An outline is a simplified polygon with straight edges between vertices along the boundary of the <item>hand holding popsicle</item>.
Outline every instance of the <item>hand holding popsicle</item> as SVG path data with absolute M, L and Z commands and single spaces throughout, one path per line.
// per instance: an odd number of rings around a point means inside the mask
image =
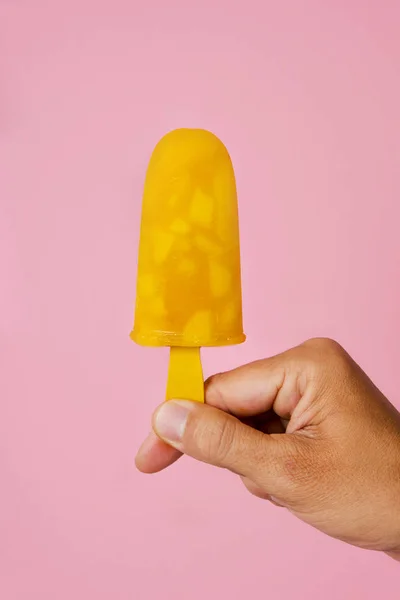
M 183 401 L 164 402 L 153 415 L 153 431 L 143 444 L 136 458 L 136 464 L 142 472 L 153 473 L 168 466 L 183 454 L 216 466 L 225 468 L 240 476 L 244 484 L 252 494 L 285 507 L 296 516 L 331 536 L 361 547 L 384 551 L 400 561 L 400 415 L 343 349 L 330 339 L 309 341 L 280 355 L 253 363 L 211 378 L 206 385 L 205 404 Z
M 234 173 L 228 152 L 220 140 L 210 132 L 197 129 L 180 129 L 167 134 L 157 145 L 151 158 L 145 182 L 140 240 L 135 321 L 132 339 L 142 345 L 171 347 L 170 367 L 167 388 L 167 398 L 187 398 L 199 401 L 204 401 L 204 390 L 200 356 L 200 346 L 221 346 L 244 342 L 242 319 L 240 261 L 237 199 Z

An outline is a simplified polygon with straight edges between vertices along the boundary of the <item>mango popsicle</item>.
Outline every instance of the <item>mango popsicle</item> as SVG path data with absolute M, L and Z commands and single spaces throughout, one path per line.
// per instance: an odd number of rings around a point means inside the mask
M 185 398 L 203 401 L 203 381 L 199 350 L 200 346 L 222 346 L 244 342 L 242 316 L 239 232 L 236 186 L 232 164 L 226 148 L 218 138 L 208 131 L 197 129 L 178 129 L 164 136 L 154 150 L 147 171 L 144 190 L 138 264 L 135 322 L 131 337 L 136 343 L 147 346 L 171 346 L 170 368 L 166 398 Z

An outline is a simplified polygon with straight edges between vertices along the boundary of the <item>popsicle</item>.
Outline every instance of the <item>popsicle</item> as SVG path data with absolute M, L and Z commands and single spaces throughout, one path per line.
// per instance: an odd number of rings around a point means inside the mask
M 145 180 L 139 248 L 135 320 L 131 337 L 136 343 L 146 346 L 166 346 L 171 347 L 166 399 L 185 399 L 204 402 L 204 387 L 199 348 L 206 346 L 224 346 L 243 342 L 240 254 L 236 183 L 230 156 L 222 142 L 213 133 L 199 129 L 177 129 L 165 135 L 156 146 L 150 160 Z

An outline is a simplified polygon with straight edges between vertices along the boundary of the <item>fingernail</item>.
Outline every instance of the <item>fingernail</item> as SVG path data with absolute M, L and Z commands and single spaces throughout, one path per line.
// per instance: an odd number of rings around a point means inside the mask
M 170 400 L 161 405 L 155 414 L 153 423 L 154 429 L 158 436 L 167 442 L 172 442 L 174 445 L 182 441 L 189 413 L 190 413 L 193 407 L 191 402 L 182 400 Z

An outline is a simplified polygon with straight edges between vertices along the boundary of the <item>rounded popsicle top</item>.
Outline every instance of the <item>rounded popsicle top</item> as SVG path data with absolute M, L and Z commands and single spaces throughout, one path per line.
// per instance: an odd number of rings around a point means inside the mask
M 181 128 L 170 131 L 161 138 L 155 147 L 151 159 L 151 163 L 159 159 L 163 162 L 167 168 L 179 165 L 183 166 L 194 162 L 211 161 L 219 154 L 229 158 L 229 154 L 225 146 L 219 138 L 211 132 L 203 129 L 191 128 Z M 174 146 L 174 161 L 171 163 L 170 147 Z
M 138 344 L 156 346 L 218 346 L 244 342 L 242 318 L 239 237 L 236 185 L 232 164 L 227 150 L 222 142 L 211 132 L 200 129 L 179 129 L 168 133 L 159 141 L 151 157 L 147 172 L 143 199 L 138 271 L 135 323 L 131 336 Z

